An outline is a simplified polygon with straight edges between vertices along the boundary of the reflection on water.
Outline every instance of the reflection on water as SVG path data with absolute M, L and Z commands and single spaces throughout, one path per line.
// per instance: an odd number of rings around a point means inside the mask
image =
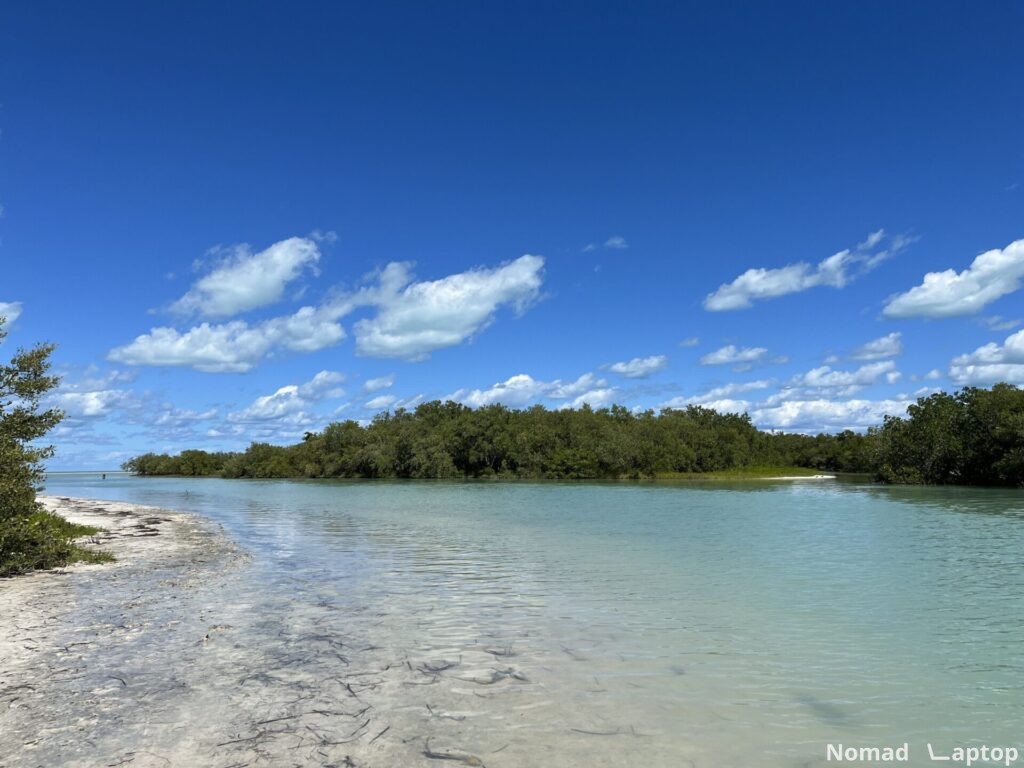
M 630 484 L 256 481 L 146 479 L 57 474 L 48 478 L 47 493 L 128 501 L 197 512 L 217 522 L 254 556 L 231 599 L 236 623 L 250 615 L 249 633 L 279 634 L 306 620 L 296 606 L 334 605 L 377 645 L 407 653 L 446 686 L 431 688 L 431 714 L 441 711 L 464 739 L 509 746 L 486 760 L 488 765 L 824 765 L 826 741 L 864 744 L 919 743 L 954 745 L 977 739 L 992 744 L 1016 744 L 1024 711 L 1024 520 L 1024 495 L 1016 491 L 871 486 L 843 483 Z M 427 695 L 407 686 L 405 698 Z

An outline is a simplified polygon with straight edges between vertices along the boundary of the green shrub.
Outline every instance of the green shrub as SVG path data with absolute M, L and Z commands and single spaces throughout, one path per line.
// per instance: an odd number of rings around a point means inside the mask
M 59 379 L 48 374 L 53 346 L 40 344 L 29 350 L 19 349 L 8 364 L 0 366 L 0 576 L 10 576 L 33 570 L 62 566 L 75 561 L 101 562 L 112 559 L 110 555 L 85 549 L 75 544 L 75 538 L 96 533 L 98 529 L 76 525 L 43 510 L 35 498 L 43 476 L 43 461 L 53 455 L 52 446 L 39 446 L 37 441 L 46 435 L 64 416 L 58 409 L 42 409 L 42 398 L 57 386 Z M 5 337 L 4 318 L 0 317 L 0 343 Z
M 72 523 L 59 516 L 41 509 L 28 515 L 23 515 L 7 520 L 0 528 L 0 578 L 22 574 L 34 570 L 65 566 L 74 562 L 100 563 L 114 560 L 109 553 L 85 548 L 75 543 L 76 539 L 97 534 L 101 529 Z

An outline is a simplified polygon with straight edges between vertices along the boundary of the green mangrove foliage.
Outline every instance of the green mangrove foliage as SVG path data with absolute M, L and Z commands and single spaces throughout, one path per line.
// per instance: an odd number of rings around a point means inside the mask
M 414 410 L 380 414 L 365 427 L 354 421 L 331 424 L 320 433 L 307 433 L 302 443 L 285 447 L 256 442 L 242 453 L 211 453 L 189 449 L 176 456 L 147 454 L 125 462 L 124 469 L 140 475 L 172 475 L 265 478 L 281 477 L 418 478 L 503 477 L 584 479 L 589 478 L 634 478 L 712 472 L 759 466 L 799 466 L 832 471 L 860 472 L 869 466 L 867 438 L 852 432 L 814 437 L 794 434 L 772 434 L 755 428 L 747 415 L 725 414 L 699 406 L 635 413 L 618 405 L 608 409 L 550 410 L 538 405 L 521 411 L 497 405 L 473 409 L 452 401 L 423 403 Z
M 48 375 L 53 345 L 40 344 L 29 350 L 18 350 L 8 365 L 0 365 L 0 577 L 14 575 L 32 570 L 60 566 L 79 560 L 95 561 L 109 559 L 106 554 L 84 549 L 74 544 L 77 537 L 98 533 L 97 529 L 73 524 L 44 510 L 36 501 L 36 492 L 42 477 L 42 462 L 53 454 L 52 447 L 39 447 L 36 442 L 47 434 L 63 417 L 57 409 L 42 409 L 42 397 L 57 385 L 58 378 Z M 0 342 L 6 336 L 0 317 Z
M 907 417 L 887 417 L 883 425 L 872 433 L 874 444 L 872 470 L 881 481 L 905 483 L 1024 486 L 1024 390 L 1008 384 L 998 384 L 990 389 L 967 387 L 954 394 L 938 393 L 920 399 L 908 408 Z
M 307 433 L 301 443 L 287 447 L 255 442 L 245 452 L 220 454 L 191 449 L 176 456 L 148 454 L 130 459 L 123 468 L 136 474 L 272 478 L 278 477 L 421 478 L 496 477 L 553 478 L 633 478 L 718 473 L 763 467 L 798 467 L 833 472 L 869 473 L 882 482 L 1024 486 L 1024 390 L 1005 383 L 989 389 L 965 388 L 954 394 L 941 393 L 918 399 L 904 417 L 887 417 L 882 425 L 861 434 L 850 431 L 815 435 L 765 432 L 754 427 L 747 415 L 724 414 L 699 406 L 635 413 L 622 407 L 550 411 L 539 405 L 519 411 L 496 405 L 475 409 L 453 402 L 429 402 L 409 411 L 380 414 L 366 427 L 354 421 L 331 424 L 320 433 Z

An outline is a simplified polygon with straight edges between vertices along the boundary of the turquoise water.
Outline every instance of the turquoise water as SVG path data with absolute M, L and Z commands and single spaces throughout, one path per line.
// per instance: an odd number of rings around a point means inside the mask
M 939 751 L 966 744 L 1020 745 L 1024 718 L 1024 492 L 985 489 L 880 487 L 832 482 L 754 483 L 705 485 L 428 482 L 322 482 L 143 479 L 120 475 L 54 474 L 46 482 L 49 494 L 126 501 L 199 513 L 217 522 L 253 556 L 244 579 L 267 612 L 288 601 L 335 598 L 355 614 L 373 605 L 374 622 L 365 626 L 390 647 L 443 658 L 469 658 L 484 645 L 511 649 L 529 682 L 481 718 L 461 722 L 463 739 L 503 740 L 513 746 L 487 760 L 487 765 L 542 765 L 825 765 L 826 743 L 862 746 L 911 744 L 912 764 L 926 764 L 926 742 Z

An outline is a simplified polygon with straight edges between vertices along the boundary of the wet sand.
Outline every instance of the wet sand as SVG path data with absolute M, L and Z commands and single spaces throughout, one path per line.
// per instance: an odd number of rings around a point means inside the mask
M 817 474 L 813 475 L 801 475 L 765 477 L 764 480 L 775 481 L 809 481 L 832 480 L 836 479 L 836 475 L 826 474 Z
M 379 628 L 386 614 L 373 606 L 345 604 L 336 592 L 309 593 L 308 580 L 296 579 L 294 595 L 263 595 L 253 576 L 259 566 L 210 522 L 196 516 L 125 503 L 46 497 L 42 503 L 72 520 L 106 529 L 93 541 L 116 556 L 116 564 L 84 565 L 0 581 L 0 766 L 288 766 L 488 766 L 565 765 L 620 765 L 630 746 L 609 751 L 609 736 L 635 743 L 639 733 L 564 710 L 544 723 L 563 734 L 556 754 L 530 737 L 532 712 L 549 700 L 545 685 L 535 683 L 545 673 L 505 642 L 481 640 L 480 646 L 447 654 L 442 650 L 395 646 Z

